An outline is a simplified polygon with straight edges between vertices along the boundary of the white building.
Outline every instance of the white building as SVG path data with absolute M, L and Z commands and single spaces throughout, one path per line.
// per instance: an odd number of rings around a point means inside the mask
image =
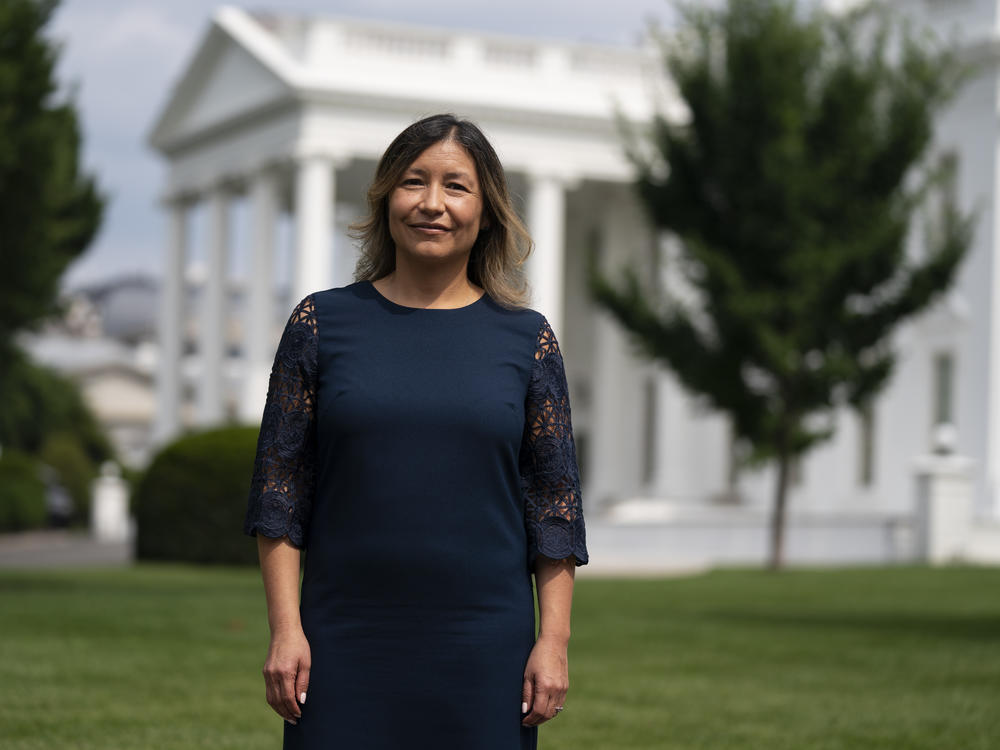
M 154 374 L 157 357 L 156 307 L 158 280 L 139 276 L 126 276 L 74 289 L 65 295 L 66 312 L 64 316 L 51 320 L 38 332 L 22 332 L 18 341 L 34 360 L 72 378 L 77 383 L 84 401 L 108 436 L 120 461 L 134 468 L 144 466 L 150 458 L 150 425 L 156 413 Z
M 362 213 L 365 189 L 383 149 L 401 129 L 422 115 L 448 110 L 477 121 L 497 148 L 537 246 L 528 266 L 535 306 L 551 320 L 565 354 L 591 538 L 615 555 L 640 547 L 649 560 L 677 564 L 761 559 L 774 475 L 769 471 L 732 477 L 727 423 L 681 391 L 668 370 L 638 358 L 613 320 L 589 301 L 584 282 L 584 253 L 594 246 L 606 271 L 630 262 L 649 263 L 655 247 L 669 267 L 669 251 L 648 229 L 630 189 L 631 173 L 614 120 L 615 106 L 634 122 L 649 118 L 654 101 L 676 113 L 653 49 L 627 49 L 339 19 L 249 13 L 228 6 L 219 11 L 156 122 L 149 141 L 169 162 L 164 197 L 170 224 L 162 322 L 156 436 L 164 441 L 186 423 L 210 425 L 232 416 L 254 423 L 261 417 L 273 351 L 290 308 L 308 292 L 351 283 L 356 253 L 345 227 Z M 1000 517 L 1000 404 L 989 384 L 1000 366 L 993 289 L 998 284 L 993 205 L 997 195 L 997 0 L 957 3 L 909 2 L 963 24 L 971 46 L 991 63 L 942 121 L 941 142 L 958 147 L 962 161 L 960 201 L 985 205 L 971 253 L 954 292 L 933 311 L 898 333 L 898 373 L 868 421 L 839 414 L 837 437 L 804 460 L 790 495 L 789 557 L 794 560 L 891 560 L 907 558 L 914 535 L 914 458 L 929 451 L 936 422 L 951 421 L 958 427 L 957 451 L 974 459 L 975 508 L 981 517 Z M 245 319 L 234 325 L 227 303 L 232 256 L 241 254 L 246 272 Z M 182 277 L 200 252 L 207 272 L 197 310 L 184 310 Z M 182 357 L 182 333 L 190 318 L 198 321 L 196 353 Z M 191 216 L 205 215 L 204 232 L 194 231 Z M 187 387 L 196 394 L 192 404 L 183 403 Z M 977 557 L 1000 556 L 998 547 Z M 204 235 L 203 250 L 190 239 Z

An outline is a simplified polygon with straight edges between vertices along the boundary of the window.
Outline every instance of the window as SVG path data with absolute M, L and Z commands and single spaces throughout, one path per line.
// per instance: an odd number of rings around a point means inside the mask
M 655 477 L 656 459 L 657 448 L 656 443 L 657 415 L 657 384 L 655 378 L 650 377 L 645 381 L 644 397 L 642 447 L 643 452 L 642 475 L 643 484 L 648 485 L 652 483 Z
M 934 355 L 933 370 L 933 425 L 946 424 L 954 424 L 953 400 L 954 358 L 950 352 L 940 352 Z
M 867 404 L 858 411 L 859 437 L 859 460 L 858 483 L 866 488 L 874 484 L 874 409 L 871 404 Z
M 803 463 L 801 454 L 797 454 L 789 458 L 788 473 L 788 487 L 799 487 L 803 485 L 805 480 L 804 477 Z

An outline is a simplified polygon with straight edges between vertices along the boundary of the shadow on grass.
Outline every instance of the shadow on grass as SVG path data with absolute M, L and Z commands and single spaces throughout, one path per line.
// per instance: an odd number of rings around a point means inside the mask
M 77 580 L 66 577 L 55 576 L 41 577 L 30 573 L 22 575 L 17 572 L 4 571 L 4 575 L 0 576 L 0 594 L 9 593 L 26 593 L 30 592 L 53 593 L 61 593 L 81 590 L 88 587 Z
M 741 622 L 746 624 L 765 627 L 807 628 L 821 630 L 865 631 L 895 636 L 920 637 L 974 641 L 996 641 L 1000 632 L 1000 614 L 986 613 L 977 615 L 941 614 L 932 613 L 850 612 L 786 613 L 724 610 L 713 610 L 704 614 L 708 617 L 731 623 Z

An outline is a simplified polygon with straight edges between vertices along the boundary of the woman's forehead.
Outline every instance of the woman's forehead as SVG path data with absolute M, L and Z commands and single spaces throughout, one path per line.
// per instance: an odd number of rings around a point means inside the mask
M 454 140 L 448 139 L 433 144 L 420 153 L 407 169 L 416 170 L 432 168 L 466 172 L 469 176 L 476 177 L 476 168 L 474 160 L 464 146 Z

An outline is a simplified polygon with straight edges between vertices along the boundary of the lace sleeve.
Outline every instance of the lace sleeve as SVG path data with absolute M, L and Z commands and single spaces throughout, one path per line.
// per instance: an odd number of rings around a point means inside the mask
M 304 548 L 315 484 L 316 466 L 316 435 L 315 422 L 318 331 L 312 295 L 303 299 L 292 312 L 280 339 L 270 377 L 267 397 L 260 429 L 244 527 L 244 532 L 251 536 L 261 535 L 277 538 L 287 535 L 295 547 Z
M 519 458 L 522 493 L 525 503 L 525 518 L 529 547 L 529 569 L 533 571 L 538 554 L 554 559 L 566 559 L 573 555 L 577 566 L 588 563 L 578 467 L 572 429 L 568 390 L 562 357 L 556 338 L 547 320 L 543 319 L 538 335 L 536 350 L 525 403 L 525 426 Z

